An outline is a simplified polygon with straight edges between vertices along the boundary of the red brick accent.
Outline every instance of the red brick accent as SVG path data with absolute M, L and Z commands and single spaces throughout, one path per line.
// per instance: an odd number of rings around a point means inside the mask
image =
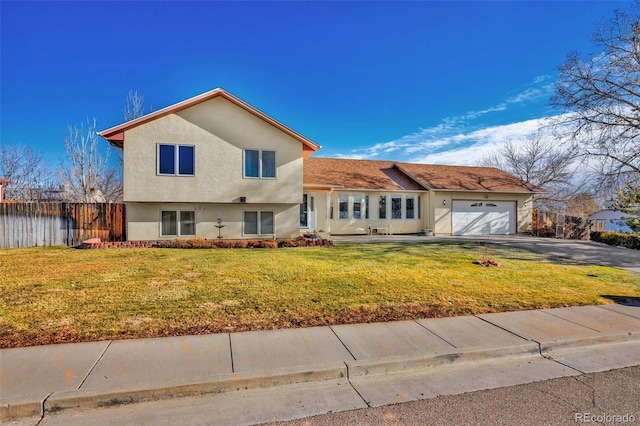
M 86 241 L 75 248 L 82 249 L 91 249 L 114 248 L 147 248 L 151 247 L 155 243 L 152 241 L 131 241 L 109 242 L 92 242 Z

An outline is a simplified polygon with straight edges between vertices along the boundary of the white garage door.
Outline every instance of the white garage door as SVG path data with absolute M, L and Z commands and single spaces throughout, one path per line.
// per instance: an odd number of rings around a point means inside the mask
M 470 201 L 454 200 L 452 207 L 452 231 L 453 235 L 495 235 L 516 234 L 516 203 L 508 201 Z

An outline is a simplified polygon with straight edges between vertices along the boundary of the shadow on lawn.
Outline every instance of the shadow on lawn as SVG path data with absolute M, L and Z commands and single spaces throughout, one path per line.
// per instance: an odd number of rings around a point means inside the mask
M 603 295 L 601 295 L 601 297 L 609 299 L 613 301 L 617 304 L 631 306 L 636 306 L 640 307 L 640 297 L 630 296 Z
M 542 258 L 553 264 L 583 266 L 587 264 L 580 261 L 554 255 L 537 252 L 505 245 L 482 242 L 456 241 L 426 241 L 422 242 L 405 242 L 397 243 L 395 242 L 370 244 L 371 250 L 366 250 L 367 245 L 362 245 L 362 251 L 358 258 L 372 257 L 372 259 L 384 253 L 406 253 L 417 248 L 430 246 L 441 247 L 445 246 L 458 248 L 464 251 L 473 253 L 479 255 L 487 255 L 500 261 L 509 260 L 520 261 L 539 262 Z

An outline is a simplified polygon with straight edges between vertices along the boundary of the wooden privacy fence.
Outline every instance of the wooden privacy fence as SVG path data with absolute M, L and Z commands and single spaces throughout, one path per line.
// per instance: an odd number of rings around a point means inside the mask
M 126 241 L 126 209 L 124 204 L 96 203 L 36 202 L 27 202 L 23 203 L 0 203 L 0 248 L 11 248 L 41 246 L 52 246 L 61 245 L 74 246 L 89 238 L 99 238 L 104 241 Z

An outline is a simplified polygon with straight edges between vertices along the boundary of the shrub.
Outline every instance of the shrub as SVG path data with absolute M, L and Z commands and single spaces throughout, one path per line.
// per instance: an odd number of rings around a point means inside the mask
M 280 240 L 238 240 L 218 239 L 208 240 L 198 237 L 190 239 L 180 239 L 156 241 L 149 246 L 159 248 L 189 248 L 196 249 L 235 248 L 267 248 L 290 247 L 325 246 L 333 246 L 332 240 L 316 238 L 312 239 L 301 237 L 294 239 L 289 238 Z
M 260 242 L 256 240 L 247 240 L 247 247 L 250 248 L 259 248 Z
M 234 248 L 247 248 L 248 246 L 248 241 L 246 240 L 237 240 Z
M 619 246 L 633 249 L 640 250 L 640 235 L 634 234 L 629 234 L 613 232 L 600 232 L 594 231 L 590 233 L 590 237 L 592 241 L 602 242 L 603 243 L 614 246 Z
M 278 241 L 279 248 L 280 247 L 297 247 L 299 246 L 299 242 L 293 239 L 288 238 Z
M 235 248 L 237 243 L 235 240 L 230 240 L 218 239 L 220 240 L 215 240 L 215 245 L 220 248 Z
M 259 248 L 278 248 L 278 242 L 274 240 L 261 240 L 259 246 Z

